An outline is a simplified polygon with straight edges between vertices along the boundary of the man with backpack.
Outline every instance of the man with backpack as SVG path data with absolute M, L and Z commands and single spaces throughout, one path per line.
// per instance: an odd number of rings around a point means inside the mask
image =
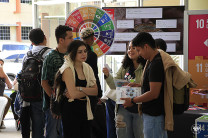
M 69 45 L 73 40 L 72 29 L 67 26 L 63 25 L 60 25 L 56 28 L 55 33 L 56 39 L 58 44 L 55 50 L 53 50 L 49 53 L 45 59 L 42 71 L 42 75 L 41 77 L 42 81 L 42 86 L 44 89 L 44 101 L 43 108 L 45 112 L 46 118 L 46 138 L 61 138 L 63 137 L 61 124 L 61 120 L 59 116 L 52 115 L 52 114 L 49 107 L 50 105 L 50 98 L 52 94 L 55 75 L 64 62 L 64 56 L 67 51 L 67 48 Z
M 21 72 L 18 74 L 17 79 L 19 84 L 19 90 L 21 97 L 23 100 L 21 112 L 20 116 L 20 120 L 22 128 L 21 127 L 22 133 L 22 137 L 25 138 L 29 138 L 30 136 L 30 119 L 32 122 L 32 138 L 44 138 L 45 117 L 44 113 L 42 109 L 43 104 L 42 93 L 43 90 L 41 84 L 41 73 L 43 62 L 44 59 L 46 55 L 51 49 L 47 47 L 46 46 L 47 41 L 43 31 L 39 28 L 35 28 L 37 29 L 32 29 L 29 34 L 29 38 L 33 46 L 32 50 L 28 51 L 26 55 L 24 56 L 23 61 L 23 66 Z

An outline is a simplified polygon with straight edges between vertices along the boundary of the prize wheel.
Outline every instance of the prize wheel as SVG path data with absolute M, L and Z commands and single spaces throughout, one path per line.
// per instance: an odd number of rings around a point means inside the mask
M 110 16 L 103 10 L 97 7 L 91 6 L 84 6 L 76 9 L 72 12 L 71 12 L 66 20 L 65 25 L 66 25 L 72 28 L 73 34 L 74 39 L 80 39 L 80 34 L 82 29 L 90 27 L 91 28 L 94 30 L 94 43 L 92 47 L 92 49 L 97 55 L 99 57 L 105 54 L 110 48 L 113 43 L 115 34 L 114 27 L 115 29 L 114 24 Z

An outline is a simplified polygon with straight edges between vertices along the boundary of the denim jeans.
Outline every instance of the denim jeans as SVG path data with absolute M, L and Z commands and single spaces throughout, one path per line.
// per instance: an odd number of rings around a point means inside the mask
M 143 138 L 143 123 L 142 116 L 137 113 L 132 113 L 125 109 L 123 108 L 125 107 L 119 106 L 118 109 L 117 117 L 119 116 L 122 121 L 123 122 L 127 125 L 124 127 L 119 127 L 115 128 L 117 129 L 117 134 L 118 138 Z
M 44 138 L 44 134 L 45 120 L 45 115 L 42 109 L 43 105 L 43 104 L 42 100 L 41 102 L 31 102 L 30 105 L 32 113 L 31 115 L 32 125 L 32 138 Z
M 156 116 L 151 116 L 147 114 L 144 114 L 143 112 L 143 121 L 144 131 L 143 129 L 144 134 L 144 138 L 165 138 L 169 137 L 167 135 L 167 131 L 163 128 L 165 128 L 164 115 Z
M 48 109 L 45 111 L 46 121 L 46 138 L 63 138 L 63 131 L 61 121 L 61 119 L 54 119 L 51 113 L 50 109 Z
M 106 101 L 106 118 L 107 134 L 107 138 L 117 138 L 115 124 L 115 119 L 114 121 L 115 117 L 115 102 L 113 100 L 109 99 Z
M 30 119 L 32 122 L 32 138 L 44 138 L 44 134 L 45 120 L 45 116 L 43 111 L 42 110 L 42 101 L 40 102 L 32 102 L 31 101 L 30 106 L 24 107 L 21 109 L 20 121 L 22 126 L 22 137 L 25 138 L 29 138 L 30 136 Z

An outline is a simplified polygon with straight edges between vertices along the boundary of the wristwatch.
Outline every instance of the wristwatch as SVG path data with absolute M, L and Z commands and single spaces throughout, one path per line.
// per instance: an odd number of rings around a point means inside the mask
M 79 91 L 82 92 L 83 92 L 83 88 L 81 87 L 79 87 Z
M 132 100 L 135 98 L 131 98 L 131 103 L 133 104 L 137 104 Z

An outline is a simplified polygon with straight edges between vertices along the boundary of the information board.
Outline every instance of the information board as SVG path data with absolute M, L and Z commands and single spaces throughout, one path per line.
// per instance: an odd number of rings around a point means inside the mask
M 111 48 L 107 53 L 107 54 L 114 55 L 122 55 L 125 53 L 128 42 L 132 40 L 139 32 L 148 32 L 152 34 L 154 39 L 161 38 L 165 40 L 167 44 L 167 51 L 169 54 L 176 55 L 182 55 L 183 53 L 183 35 L 184 13 L 184 6 L 167 6 L 165 7 L 110 7 L 103 7 L 104 10 L 107 11 L 113 20 L 115 25 L 115 34 L 114 43 L 111 47 Z
M 204 89 L 208 89 L 208 14 L 204 14 L 200 15 L 189 15 L 189 29 L 188 36 L 188 69 L 189 73 L 191 73 L 193 79 L 197 84 L 198 85 L 197 88 Z

